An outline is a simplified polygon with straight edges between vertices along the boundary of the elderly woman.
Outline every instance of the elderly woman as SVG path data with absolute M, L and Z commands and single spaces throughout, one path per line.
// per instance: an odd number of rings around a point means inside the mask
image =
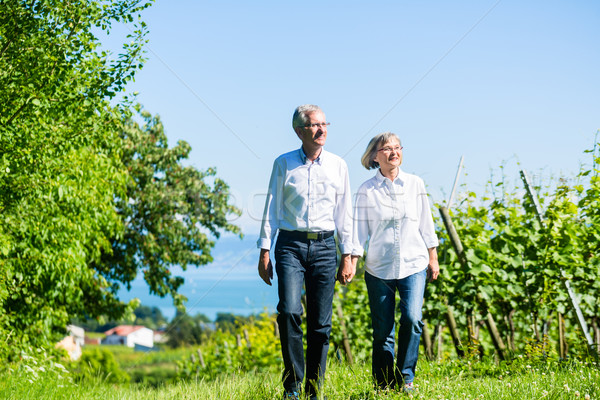
M 372 372 L 378 387 L 382 389 L 398 387 L 405 391 L 412 391 L 418 355 L 420 337 L 422 330 L 422 307 L 426 279 L 437 279 L 439 271 L 436 249 L 438 243 L 426 190 L 423 179 L 400 170 L 403 154 L 400 139 L 393 133 L 387 132 L 375 136 L 370 142 L 361 160 L 363 166 L 368 169 L 377 169 L 375 176 L 362 184 L 358 190 L 354 212 L 354 228 L 353 261 L 364 254 L 364 247 L 368 241 L 365 278 L 369 297 L 373 331 L 372 350 Z M 394 368 L 395 290 L 399 291 L 401 316 L 398 334 L 398 351 Z

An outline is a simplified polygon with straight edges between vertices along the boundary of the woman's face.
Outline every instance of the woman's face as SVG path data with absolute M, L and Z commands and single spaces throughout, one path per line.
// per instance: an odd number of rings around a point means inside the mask
M 396 138 L 392 138 L 387 142 L 379 147 L 376 155 L 374 159 L 379 164 L 380 168 L 385 169 L 391 169 L 400 166 L 402 162 L 402 148 L 399 142 Z

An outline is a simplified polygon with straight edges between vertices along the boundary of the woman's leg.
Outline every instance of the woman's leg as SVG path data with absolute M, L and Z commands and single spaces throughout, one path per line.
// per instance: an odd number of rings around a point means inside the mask
M 419 343 L 423 325 L 422 320 L 422 309 L 424 292 L 426 280 L 426 269 L 398 281 L 398 288 L 400 296 L 400 309 L 401 313 L 400 324 L 398 332 L 397 381 L 399 385 L 411 383 L 414 379 L 419 349 Z
M 365 271 L 365 279 L 368 291 L 371 314 L 373 333 L 372 362 L 372 372 L 377 385 L 382 388 L 394 385 L 394 331 L 395 297 L 395 288 L 393 279 L 389 281 L 376 278 Z

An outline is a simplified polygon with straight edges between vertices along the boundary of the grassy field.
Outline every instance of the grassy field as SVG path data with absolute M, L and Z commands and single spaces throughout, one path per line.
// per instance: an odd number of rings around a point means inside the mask
M 334 361 L 329 365 L 324 391 L 330 400 L 343 399 L 353 400 L 366 399 L 523 399 L 600 399 L 600 373 L 598 364 L 590 362 L 540 362 L 533 364 L 517 358 L 513 363 L 500 365 L 491 362 L 446 361 L 440 363 L 420 360 L 415 383 L 418 389 L 410 395 L 394 392 L 377 392 L 372 389 L 369 367 L 365 365 L 356 365 L 351 368 Z M 110 384 L 100 377 L 76 383 L 72 375 L 53 362 L 42 365 L 33 360 L 18 367 L 5 370 L 0 377 L 0 399 L 7 399 L 188 399 L 244 399 L 269 400 L 281 398 L 280 373 L 250 373 L 223 375 L 212 381 L 203 380 L 177 381 L 167 379 L 152 381 L 148 383 Z M 131 374 L 137 370 L 155 371 L 174 368 L 174 360 L 183 354 L 167 352 L 144 355 L 145 363 L 140 361 L 140 356 L 123 349 L 116 355 L 123 368 Z
M 161 383 L 171 381 L 176 378 L 176 362 L 189 356 L 190 350 L 186 349 L 169 349 L 168 351 L 144 352 L 136 352 L 131 348 L 116 345 L 114 346 L 102 346 L 111 350 L 115 356 L 116 360 L 120 366 L 131 378 L 131 382 L 136 383 L 142 383 L 148 386 L 159 386 Z

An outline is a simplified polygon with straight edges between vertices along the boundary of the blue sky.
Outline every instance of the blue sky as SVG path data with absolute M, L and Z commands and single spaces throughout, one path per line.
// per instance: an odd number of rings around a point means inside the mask
M 326 2 L 226 1 L 220 2 L 159 0 L 144 15 L 149 27 L 148 62 L 129 88 L 140 92 L 138 99 L 148 111 L 160 115 L 172 144 L 181 139 L 192 144 L 190 164 L 202 169 L 213 166 L 231 187 L 236 203 L 246 214 L 239 222 L 247 233 L 258 233 L 265 191 L 274 157 L 301 144 L 291 129 L 291 115 L 297 104 L 316 103 L 324 109 L 331 124 L 326 149 L 344 157 L 349 166 L 353 191 L 373 173 L 361 168 L 359 160 L 371 136 L 389 129 L 399 135 L 405 148 L 403 168 L 424 178 L 434 201 L 442 201 L 450 192 L 460 157 L 464 155 L 466 176 L 460 179 L 471 190 L 482 191 L 492 170 L 507 162 L 507 171 L 518 162 L 532 174 L 573 175 L 585 159 L 582 151 L 592 146 L 595 132 L 600 126 L 600 3 L 591 1 L 568 2 L 550 1 L 422 1 Z
M 459 159 L 464 156 L 465 175 L 460 178 L 466 189 L 482 193 L 491 171 L 503 164 L 511 179 L 518 179 L 517 169 L 526 168 L 534 178 L 574 175 L 586 158 L 582 151 L 591 148 L 600 123 L 600 4 L 596 1 L 371 1 L 327 1 L 319 2 L 159 0 L 144 15 L 149 28 L 148 61 L 128 89 L 140 92 L 138 99 L 148 111 L 161 116 L 171 143 L 186 139 L 193 147 L 189 163 L 201 169 L 213 166 L 231 187 L 235 203 L 245 214 L 237 222 L 248 235 L 258 233 L 266 188 L 274 157 L 301 145 L 291 128 L 291 117 L 295 107 L 306 102 L 321 105 L 331 123 L 326 149 L 343 157 L 348 163 L 353 191 L 374 173 L 361 168 L 359 160 L 371 136 L 389 129 L 399 135 L 405 148 L 403 170 L 422 176 L 434 201 L 443 201 L 451 191 Z

